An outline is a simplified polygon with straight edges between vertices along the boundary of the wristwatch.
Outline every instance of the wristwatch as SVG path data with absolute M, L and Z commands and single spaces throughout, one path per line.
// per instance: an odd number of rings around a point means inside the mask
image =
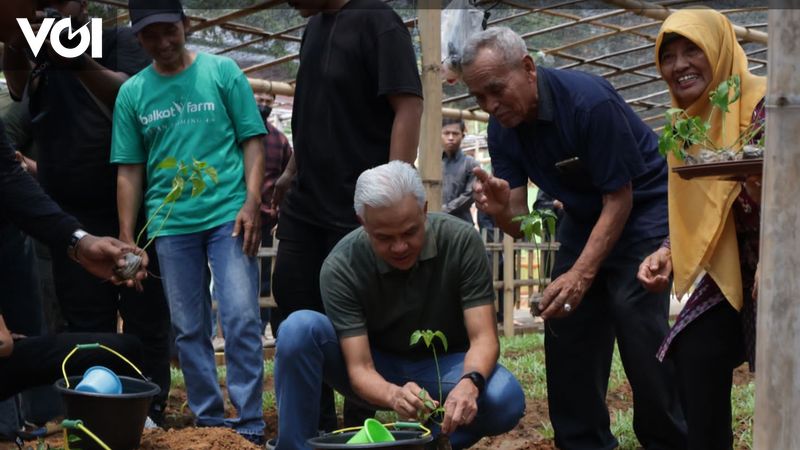
M 70 258 L 79 263 L 78 254 L 78 245 L 81 239 L 82 239 L 89 234 L 81 229 L 77 229 L 71 234 L 68 247 L 67 248 L 67 253 Z
M 485 388 L 486 381 L 483 375 L 477 371 L 473 371 L 463 375 L 460 379 L 468 379 L 475 385 L 478 390 L 478 395 L 482 394 Z

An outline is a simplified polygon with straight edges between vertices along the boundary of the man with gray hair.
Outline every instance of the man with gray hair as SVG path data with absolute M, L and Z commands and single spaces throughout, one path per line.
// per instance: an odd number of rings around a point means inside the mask
M 540 308 L 542 317 L 547 321 L 545 343 L 549 412 L 555 433 L 555 445 L 562 449 L 610 449 L 619 445 L 610 430 L 608 410 L 605 401 L 614 342 L 618 339 L 621 358 L 634 394 L 634 430 L 642 446 L 649 449 L 675 449 L 687 447 L 685 423 L 679 407 L 670 364 L 660 364 L 654 356 L 668 331 L 669 294 L 650 294 L 636 282 L 639 262 L 662 244 L 667 232 L 667 167 L 658 153 L 656 135 L 632 110 L 605 79 L 586 73 L 536 67 L 522 38 L 508 28 L 493 27 L 470 38 L 462 54 L 463 79 L 483 110 L 489 113 L 488 141 L 494 176 L 476 168 L 475 200 L 478 208 L 493 216 L 502 230 L 518 238 L 522 232 L 512 218 L 528 213 L 527 184 L 529 179 L 553 198 L 557 198 L 565 205 L 557 236 L 561 246 L 555 261 L 551 284 L 544 290 Z
M 295 311 L 283 323 L 278 334 L 275 374 L 279 421 L 278 449 L 307 449 L 305 440 L 316 435 L 319 392 L 322 380 L 350 399 L 377 409 L 394 410 L 402 418 L 416 418 L 431 412 L 420 397 L 423 388 L 433 400 L 443 399 L 445 409 L 440 432 L 449 435 L 453 449 L 467 448 L 482 437 L 512 430 L 524 413 L 524 395 L 516 378 L 497 362 L 499 347 L 495 318 L 491 276 L 481 240 L 470 224 L 446 214 L 427 214 L 424 189 L 418 172 L 406 162 L 394 161 L 363 172 L 355 183 L 355 210 L 362 226 L 348 234 L 336 245 L 323 264 L 319 281 L 326 315 L 310 310 Z M 431 351 L 421 343 L 410 347 L 409 340 L 414 330 L 442 330 L 449 345 L 443 347 L 434 339 L 442 383 L 437 381 L 437 370 Z

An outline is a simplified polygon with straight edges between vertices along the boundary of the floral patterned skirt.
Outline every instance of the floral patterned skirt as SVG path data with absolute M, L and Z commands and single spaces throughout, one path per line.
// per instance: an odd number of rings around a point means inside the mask
M 736 227 L 742 278 L 743 297 L 744 301 L 740 314 L 744 342 L 743 357 L 748 363 L 751 371 L 755 370 L 756 305 L 751 295 L 755 280 L 755 276 L 758 260 L 760 216 L 760 206 L 748 196 L 743 188 L 733 205 L 734 218 Z M 697 318 L 720 302 L 727 301 L 720 289 L 710 276 L 706 274 L 699 282 L 658 351 L 657 356 L 661 362 L 665 358 L 676 336 Z

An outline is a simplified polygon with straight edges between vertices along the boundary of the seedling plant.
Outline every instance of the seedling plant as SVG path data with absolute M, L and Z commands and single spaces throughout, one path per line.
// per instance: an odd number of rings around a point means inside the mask
M 188 182 L 192 185 L 191 198 L 197 197 L 206 189 L 207 185 L 204 176 L 209 178 L 214 184 L 218 184 L 218 175 L 216 169 L 205 162 L 192 158 L 191 165 L 171 156 L 164 159 L 156 166 L 156 170 L 175 170 L 175 174 L 172 180 L 171 189 L 165 196 L 161 203 L 152 213 L 136 237 L 135 244 L 138 247 L 148 228 L 156 219 L 160 220 L 154 232 L 150 234 L 146 243 L 140 247 L 142 252 L 150 246 L 169 219 L 177 200 L 180 199 Z M 140 254 L 128 253 L 125 257 L 125 266 L 117 271 L 118 275 L 126 279 L 132 279 L 138 270 L 142 260 Z M 165 207 L 167 212 L 159 219 Z
M 554 237 L 556 230 L 556 223 L 557 217 L 553 211 L 548 209 L 533 209 L 526 215 L 520 215 L 513 218 L 511 222 L 519 222 L 521 230 L 525 236 L 526 240 L 531 241 L 536 237 L 543 241 L 544 238 L 544 230 L 546 229 L 550 237 Z
M 741 84 L 739 75 L 735 75 L 720 83 L 709 95 L 709 100 L 712 106 L 708 118 L 704 120 L 698 116 L 690 117 L 683 108 L 671 108 L 666 111 L 665 118 L 667 123 L 659 139 L 659 152 L 664 156 L 671 153 L 679 160 L 692 164 L 703 162 L 714 162 L 704 158 L 698 159 L 688 154 L 687 150 L 693 146 L 698 145 L 703 149 L 712 152 L 713 157 L 717 160 L 728 160 L 735 159 L 737 154 L 763 130 L 763 123 L 753 123 L 740 133 L 734 142 L 716 144 L 709 136 L 711 125 L 711 120 L 714 114 L 720 114 L 723 128 L 731 105 L 740 99 L 741 93 Z M 755 146 L 763 148 L 763 135 L 761 141 Z
M 445 410 L 442 396 L 443 394 L 440 371 L 436 349 L 435 339 L 439 340 L 445 352 L 447 351 L 448 345 L 445 334 L 440 330 L 435 331 L 427 329 L 428 330 L 417 330 L 413 332 L 410 338 L 410 346 L 417 345 L 421 338 L 426 347 L 432 351 L 436 369 L 439 395 L 438 398 L 438 404 L 434 403 L 429 394 L 424 388 L 419 392 L 418 396 L 423 402 L 425 406 L 429 411 L 427 413 L 419 411 L 417 419 L 422 423 L 432 420 L 441 426 L 441 423 L 435 419 L 444 416 Z

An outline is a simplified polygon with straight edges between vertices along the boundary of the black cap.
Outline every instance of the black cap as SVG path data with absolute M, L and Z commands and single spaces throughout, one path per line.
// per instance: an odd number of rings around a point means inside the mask
M 134 33 L 138 33 L 145 27 L 154 23 L 173 23 L 181 21 L 185 17 L 180 0 L 129 0 L 128 4 L 131 21 L 131 26 Z

